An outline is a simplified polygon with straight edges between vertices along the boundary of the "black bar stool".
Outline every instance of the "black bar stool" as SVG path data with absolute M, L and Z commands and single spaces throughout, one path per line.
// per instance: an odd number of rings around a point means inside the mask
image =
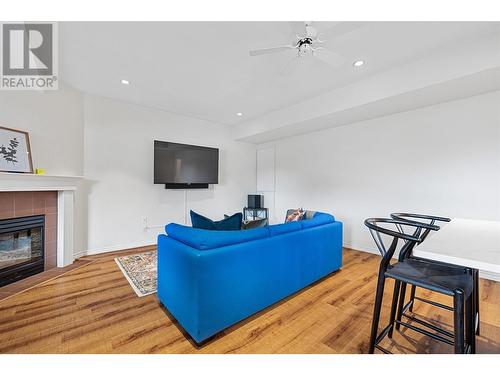
M 400 239 L 405 242 L 400 251 L 404 253 L 421 241 L 421 233 L 423 229 L 437 230 L 437 226 L 423 223 L 381 218 L 365 219 L 365 224 L 369 229 L 372 236 L 382 255 L 379 270 L 371 333 L 369 349 L 369 353 L 374 353 L 375 347 L 385 353 L 390 352 L 378 345 L 385 336 L 392 337 L 394 326 L 397 323 L 422 334 L 453 346 L 455 353 L 462 353 L 473 352 L 475 337 L 473 325 L 473 278 L 471 273 L 464 270 L 451 270 L 446 266 L 417 259 L 409 258 L 391 265 L 390 262 L 397 248 Z M 451 339 L 437 329 L 435 333 L 422 328 L 413 326 L 396 318 L 396 308 L 398 303 L 400 288 L 402 283 L 413 285 L 453 297 L 454 333 Z M 379 321 L 386 278 L 391 278 L 395 280 L 394 293 L 391 307 L 389 324 L 378 334 Z M 406 234 L 402 231 L 388 229 L 384 226 L 396 227 L 394 229 L 407 228 L 415 228 L 414 235 Z M 382 239 L 381 234 L 385 235 L 392 239 L 391 245 L 387 249 Z M 422 324 L 428 328 L 432 327 Z
M 453 269 L 464 270 L 472 273 L 474 285 L 473 295 L 474 319 L 475 334 L 480 335 L 479 298 L 479 271 L 468 267 L 464 267 L 452 264 L 430 260 L 413 256 L 412 252 L 416 244 L 407 248 L 404 253 L 400 252 L 399 261 L 403 261 L 408 258 L 418 259 L 424 261 L 445 265 Z M 415 299 L 444 309 L 450 311 L 454 308 L 427 299 L 415 296 L 416 292 L 416 286 L 412 284 L 409 300 L 405 305 L 406 283 L 402 283 L 401 287 L 399 303 L 397 314 L 397 320 L 401 320 L 403 315 L 410 320 L 420 321 L 414 317 L 405 314 L 408 311 L 413 312 L 414 303 Z M 451 222 L 450 218 L 429 215 L 410 213 L 394 213 L 390 215 L 392 219 L 414 222 L 423 222 L 434 226 L 436 222 Z M 420 236 L 421 242 L 425 240 L 432 229 L 425 229 Z M 395 325 L 396 330 L 400 330 L 400 323 Z M 400 232 L 404 232 L 402 227 L 397 226 Z M 439 327 L 433 326 L 434 330 Z M 437 226 L 438 230 L 441 228 Z

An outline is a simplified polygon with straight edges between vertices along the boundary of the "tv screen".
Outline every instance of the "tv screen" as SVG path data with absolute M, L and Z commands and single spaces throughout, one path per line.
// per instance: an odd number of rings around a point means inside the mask
M 218 184 L 218 166 L 219 150 L 214 148 L 160 141 L 154 140 L 154 184 Z

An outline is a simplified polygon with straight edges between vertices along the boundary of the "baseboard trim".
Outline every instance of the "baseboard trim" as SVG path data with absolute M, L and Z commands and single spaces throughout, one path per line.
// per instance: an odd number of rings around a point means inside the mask
M 156 245 L 156 242 L 148 241 L 139 241 L 135 242 L 109 246 L 85 250 L 74 254 L 74 259 L 76 259 L 85 256 L 95 255 L 112 252 L 124 250 L 128 250 L 141 247 L 152 246 Z
M 480 271 L 479 274 L 480 278 L 481 278 L 498 282 L 500 282 L 500 274 L 486 271 Z
M 380 255 L 380 252 L 376 249 L 371 248 L 364 246 L 358 246 L 346 243 L 345 244 L 344 242 L 343 247 L 354 250 L 359 251 L 365 252 L 373 254 Z M 495 281 L 500 282 L 500 274 L 486 271 L 481 271 L 480 269 L 480 278 Z M 397 258 L 397 254 L 395 254 L 394 258 Z
M 348 243 L 344 243 L 342 247 L 347 248 L 352 250 L 365 252 L 373 254 L 380 255 L 380 253 L 377 249 L 371 248 L 364 246 L 358 246 L 354 244 Z

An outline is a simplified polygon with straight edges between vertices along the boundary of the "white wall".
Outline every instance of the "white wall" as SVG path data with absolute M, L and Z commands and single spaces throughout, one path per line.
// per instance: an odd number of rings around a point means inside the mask
M 99 97 L 85 95 L 84 100 L 85 134 L 84 149 L 84 172 L 88 193 L 88 248 L 90 253 L 155 243 L 157 234 L 163 231 L 164 225 L 171 222 L 183 223 L 185 219 L 184 194 L 187 194 L 187 210 L 192 209 L 214 219 L 221 219 L 224 213 L 231 214 L 241 210 L 246 203 L 246 194 L 255 191 L 256 176 L 255 145 L 231 141 L 227 127 L 195 119 Z M 203 190 L 175 191 L 165 189 L 163 185 L 153 185 L 153 143 L 154 139 L 215 147 L 220 147 L 219 184 Z M 158 227 L 143 230 L 142 216 L 147 217 L 149 225 Z
M 344 242 L 346 246 L 362 250 L 375 250 L 375 246 L 363 222 L 366 217 L 386 216 L 392 212 L 401 211 L 428 213 L 454 217 L 493 220 L 500 220 L 500 91 L 481 95 L 331 129 L 285 139 L 275 142 L 276 193 L 266 193 L 267 206 L 274 204 L 271 198 L 275 195 L 276 210 L 273 221 L 282 221 L 286 208 L 299 207 L 330 212 L 345 224 Z M 258 147 L 271 147 L 267 144 Z
M 45 168 L 47 174 L 76 175 L 81 175 L 83 171 L 83 115 L 82 96 L 79 92 L 61 84 L 59 90 L 42 92 L 26 91 L 0 91 L 0 126 L 23 130 L 29 132 L 34 168 Z

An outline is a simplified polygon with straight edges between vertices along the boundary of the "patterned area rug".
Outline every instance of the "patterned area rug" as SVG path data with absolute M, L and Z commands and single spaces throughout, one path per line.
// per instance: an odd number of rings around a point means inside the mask
M 117 264 L 138 296 L 141 297 L 157 292 L 157 251 L 151 251 L 142 253 L 120 257 L 114 259 Z

